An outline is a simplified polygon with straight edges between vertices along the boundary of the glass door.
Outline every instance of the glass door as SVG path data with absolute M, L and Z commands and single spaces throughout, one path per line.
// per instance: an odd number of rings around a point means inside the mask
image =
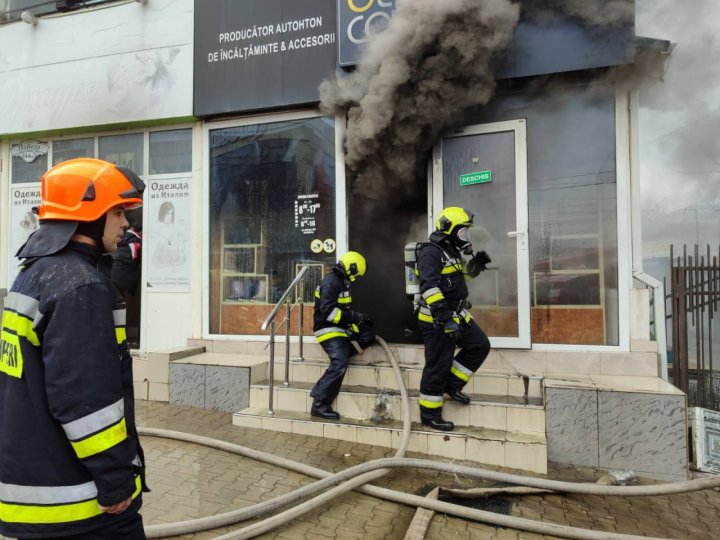
M 524 119 L 467 127 L 446 136 L 435 146 L 433 162 L 431 224 L 442 207 L 459 206 L 475 212 L 475 226 L 470 232 L 475 252 L 485 250 L 492 259 L 487 270 L 468 283 L 472 313 L 476 321 L 488 335 L 493 347 L 530 348 L 530 313 L 527 188 L 526 125 Z

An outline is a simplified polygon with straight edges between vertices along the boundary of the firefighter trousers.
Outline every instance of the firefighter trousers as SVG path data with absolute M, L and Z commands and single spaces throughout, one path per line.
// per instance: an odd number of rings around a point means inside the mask
M 489 353 L 490 347 L 489 339 L 472 318 L 469 324 L 461 323 L 462 334 L 458 340 L 454 339 L 444 332 L 443 328 L 420 322 L 425 348 L 425 366 L 422 374 L 420 386 L 420 393 L 426 396 L 432 396 L 441 397 L 448 386 L 452 385 L 461 389 L 482 364 Z M 459 352 L 455 354 L 456 347 L 460 348 Z
M 338 394 L 351 356 L 355 353 L 355 349 L 347 338 L 333 338 L 320 344 L 330 359 L 330 365 L 315 385 L 310 394 L 315 400 L 325 403 L 329 405 L 334 401 Z
M 126 519 L 121 519 L 123 514 L 117 515 L 118 519 L 107 525 L 87 532 L 68 536 L 46 537 L 45 540 L 146 540 L 146 536 L 144 532 L 142 518 L 136 510 L 133 514 L 128 515 Z M 22 536 L 17 540 L 24 540 Z

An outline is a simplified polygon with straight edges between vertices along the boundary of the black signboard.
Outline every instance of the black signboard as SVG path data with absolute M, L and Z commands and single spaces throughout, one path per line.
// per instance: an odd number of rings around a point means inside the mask
M 338 61 L 341 66 L 355 65 L 363 46 L 374 33 L 380 32 L 386 28 L 395 9 L 396 0 L 337 0 L 338 18 Z
M 634 46 L 635 30 L 633 21 L 618 25 L 593 26 L 578 18 L 547 9 L 540 9 L 531 14 L 522 16 L 511 42 L 498 60 L 496 77 L 500 79 L 531 76 L 619 65 L 632 62 L 634 58 Z M 396 0 L 336 0 L 338 16 L 338 63 L 344 67 L 356 65 L 369 36 L 386 28 L 396 8 Z
M 195 0 L 194 79 L 194 116 L 201 117 L 319 102 L 318 84 L 335 71 L 337 64 L 337 23 L 336 0 Z

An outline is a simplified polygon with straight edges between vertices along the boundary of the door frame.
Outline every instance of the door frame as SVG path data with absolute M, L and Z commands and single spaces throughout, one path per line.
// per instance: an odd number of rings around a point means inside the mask
M 518 337 L 490 337 L 491 347 L 527 349 L 531 349 L 531 316 L 529 266 L 527 167 L 527 132 L 525 119 L 513 120 L 473 125 L 458 129 L 444 135 L 434 146 L 432 165 L 429 176 L 428 219 L 428 231 L 433 231 L 436 214 L 443 209 L 442 140 L 447 138 L 513 131 L 515 140 L 516 224 L 515 231 L 507 231 L 515 234 L 516 242 L 517 274 L 516 278 L 518 305 Z

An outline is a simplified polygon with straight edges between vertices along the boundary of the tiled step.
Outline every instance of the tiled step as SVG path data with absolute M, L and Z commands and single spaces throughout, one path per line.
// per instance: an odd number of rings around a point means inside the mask
M 528 433 L 472 427 L 468 428 L 457 426 L 453 432 L 442 432 L 414 423 L 408 450 L 449 459 L 468 460 L 483 464 L 511 468 L 543 474 L 547 474 L 547 447 L 544 433 Z M 254 428 L 335 439 L 390 448 L 398 448 L 401 440 L 402 423 L 398 421 L 388 421 L 381 423 L 343 418 L 337 421 L 317 419 L 304 412 L 277 410 L 271 417 L 265 408 L 251 407 L 233 415 L 233 425 L 240 427 Z
M 521 397 L 525 395 L 526 389 L 523 377 L 511 374 L 506 371 L 481 368 L 466 385 L 464 392 L 477 394 Z M 374 388 L 398 389 L 396 377 L 390 364 L 386 361 L 369 364 L 350 364 L 343 383 L 352 386 L 362 386 Z M 289 381 L 293 386 L 299 383 L 316 383 L 328 366 L 328 361 L 308 361 L 302 362 L 290 360 Z M 410 389 L 419 389 L 422 372 L 422 367 L 411 367 L 401 366 L 401 373 L 406 387 Z M 527 381 L 527 393 L 529 398 L 542 398 L 542 376 L 530 376 Z M 275 364 L 274 370 L 275 376 L 274 385 L 282 385 L 285 377 L 285 361 Z
M 461 426 L 474 426 L 490 429 L 540 433 L 545 433 L 545 413 L 541 398 L 530 398 L 526 404 L 522 398 L 503 396 L 469 394 L 472 400 L 467 406 L 446 399 L 443 406 L 443 417 Z M 366 387 L 344 386 L 334 403 L 334 408 L 345 418 L 356 420 L 367 420 L 373 418 L 386 418 L 390 420 L 400 421 L 403 417 L 403 408 L 402 399 L 397 390 L 389 393 Z M 313 399 L 310 395 L 312 383 L 297 383 L 291 387 L 275 387 L 273 398 L 274 408 L 305 413 L 310 411 Z M 268 409 L 268 385 L 261 383 L 257 385 L 251 385 L 249 407 Z M 411 421 L 419 422 L 418 391 L 409 389 Z

